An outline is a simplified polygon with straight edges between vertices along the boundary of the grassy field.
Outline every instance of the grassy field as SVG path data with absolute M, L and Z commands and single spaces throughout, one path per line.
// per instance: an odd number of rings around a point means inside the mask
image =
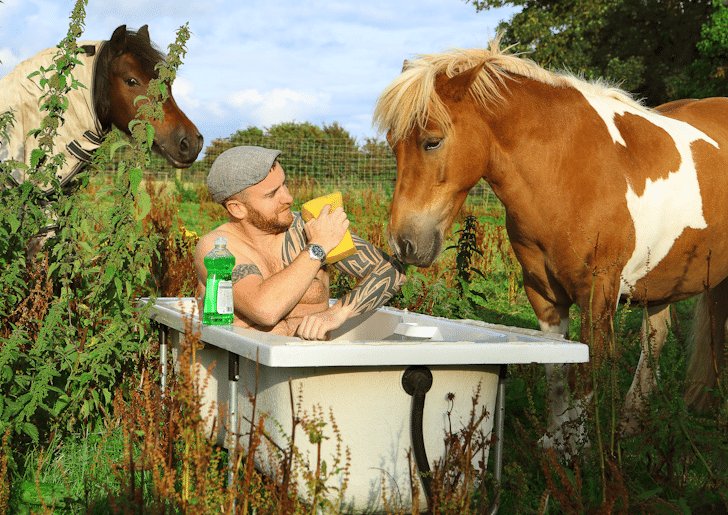
M 573 460 L 565 464 L 537 444 L 545 430 L 548 413 L 544 367 L 528 365 L 510 366 L 506 403 L 505 461 L 500 513 L 547 514 L 566 513 L 679 513 L 709 514 L 728 513 L 728 418 L 725 409 L 699 415 L 688 411 L 682 400 L 692 300 L 675 305 L 672 329 L 659 364 L 659 386 L 649 400 L 650 410 L 641 417 L 639 433 L 625 440 L 618 433 L 619 415 L 639 354 L 640 307 L 620 308 L 616 320 L 617 342 L 597 377 L 597 396 L 585 420 L 592 445 L 581 449 Z M 195 399 L 184 373 L 176 381 L 177 393 L 162 399 L 154 381 L 154 362 L 146 380 L 133 392 L 115 402 L 115 412 L 109 415 L 107 434 L 78 436 L 41 446 L 16 467 L 22 473 L 14 478 L 9 513 L 54 512 L 50 503 L 33 503 L 33 495 L 53 484 L 56 513 L 227 513 L 234 500 L 239 513 L 315 513 L 315 509 L 291 497 L 275 478 L 264 478 L 247 467 L 253 438 L 233 456 L 237 478 L 232 490 L 225 485 L 227 453 L 214 447 L 196 432 Z M 431 269 L 408 269 L 409 283 L 389 304 L 432 315 L 483 320 L 487 322 L 537 329 L 538 324 L 523 292 L 520 268 L 508 243 L 502 206 L 494 202 L 471 198 L 461 212 L 445 247 L 451 246 Z M 145 231 L 160 236 L 160 258 L 156 273 L 160 296 L 193 295 L 190 260 L 196 237 L 226 220 L 221 208 L 210 202 L 204 186 L 148 184 L 153 208 L 142 225 Z M 389 252 L 384 234 L 389 198 L 375 190 L 344 191 L 344 202 L 355 232 Z M 453 480 L 465 465 L 459 463 L 435 479 L 443 490 L 441 513 L 481 513 L 494 498 L 492 478 L 484 477 L 485 494 L 477 483 L 463 484 Z M 468 214 L 477 222 L 474 231 L 480 252 L 471 255 L 470 266 L 484 273 L 473 273 L 462 294 L 458 293 L 457 245 L 459 232 Z M 330 191 L 313 183 L 290 184 L 298 204 Z M 344 277 L 334 277 L 332 290 L 340 294 L 351 286 Z M 572 311 L 572 337 L 578 334 L 579 312 Z

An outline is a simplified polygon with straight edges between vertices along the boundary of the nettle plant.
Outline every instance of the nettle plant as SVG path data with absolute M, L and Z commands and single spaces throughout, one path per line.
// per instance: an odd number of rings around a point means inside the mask
M 67 37 L 61 42 L 52 66 L 37 71 L 45 91 L 39 107 L 45 114 L 41 127 L 29 133 L 38 143 L 28 169 L 31 180 L 15 186 L 9 172 L 17 163 L 0 164 L 0 291 L 0 432 L 10 431 L 23 441 L 39 442 L 57 431 L 71 430 L 76 422 L 91 430 L 110 413 L 114 391 L 133 382 L 140 362 L 146 358 L 151 339 L 146 328 L 144 308 L 136 306 L 137 297 L 153 295 L 153 281 L 149 272 L 157 241 L 140 230 L 139 220 L 150 210 L 151 198 L 140 186 L 145 165 L 149 164 L 154 131 L 147 119 L 161 117 L 161 105 L 184 55 L 190 30 L 185 26 L 178 31 L 175 43 L 169 46 L 169 59 L 158 66 L 160 78 L 150 83 L 147 96 L 136 99 L 140 102 L 139 117 L 131 123 L 132 141 L 110 136 L 97 151 L 93 165 L 77 175 L 73 189 L 62 188 L 55 172 L 66 158 L 52 143 L 67 107 L 65 95 L 73 88 L 91 87 L 74 80 L 73 71 L 79 49 L 76 43 L 84 25 L 86 0 L 76 0 Z M 118 166 L 113 182 L 97 194 L 105 197 L 103 202 L 91 201 L 81 194 L 91 175 L 112 158 L 115 151 L 128 145 L 132 149 Z M 0 119 L 0 138 L 14 119 L 13 113 L 4 113 Z M 38 235 L 49 231 L 52 236 L 40 246 Z M 39 186 L 50 187 L 50 192 L 44 193 Z

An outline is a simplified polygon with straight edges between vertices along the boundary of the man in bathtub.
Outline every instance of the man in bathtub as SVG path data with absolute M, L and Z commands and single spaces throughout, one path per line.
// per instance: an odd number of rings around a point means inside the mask
M 341 207 L 332 210 L 326 205 L 318 217 L 305 223 L 299 213 L 291 211 L 292 197 L 287 187 L 285 173 L 278 160 L 281 151 L 259 147 L 241 146 L 228 149 L 214 161 L 207 179 L 208 187 L 214 200 L 226 208 L 230 221 L 203 236 L 198 242 L 194 257 L 200 298 L 204 295 L 207 274 L 203 257 L 213 249 L 215 238 L 222 236 L 228 239 L 227 247 L 237 260 L 232 273 L 234 305 L 234 325 L 309 340 L 323 340 L 349 318 L 380 307 L 395 294 L 406 280 L 401 265 L 388 255 L 352 233 L 357 253 L 332 265 L 324 264 L 325 256 L 341 242 L 349 226 L 347 216 Z M 329 275 L 331 265 L 359 280 L 358 285 L 329 308 Z

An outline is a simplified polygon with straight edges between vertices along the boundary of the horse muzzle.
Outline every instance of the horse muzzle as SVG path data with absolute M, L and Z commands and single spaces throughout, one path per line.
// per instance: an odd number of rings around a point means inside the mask
M 203 136 L 195 129 L 194 131 L 182 130 L 175 130 L 170 137 L 165 140 L 155 141 L 155 149 L 171 164 L 177 168 L 189 168 L 195 161 L 200 152 L 202 151 L 204 140 Z
M 420 232 L 394 232 L 388 229 L 387 234 L 389 243 L 396 257 L 404 263 L 420 267 L 428 267 L 435 261 L 442 251 L 443 241 L 443 235 L 439 230 L 434 229 L 430 231 Z

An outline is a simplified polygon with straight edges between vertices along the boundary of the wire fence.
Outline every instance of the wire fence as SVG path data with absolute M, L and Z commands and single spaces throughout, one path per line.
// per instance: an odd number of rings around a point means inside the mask
M 290 139 L 276 139 L 268 137 L 247 139 L 236 140 L 234 144 L 223 140 L 216 140 L 206 150 L 206 155 L 188 169 L 175 169 L 162 159 L 156 160 L 147 175 L 162 181 L 174 181 L 175 179 L 188 184 L 197 184 L 204 183 L 210 168 L 216 157 L 225 150 L 235 145 L 255 145 L 282 150 L 279 160 L 289 178 L 311 181 L 341 190 L 365 188 L 391 195 L 394 190 L 397 174 L 397 164 L 393 153 L 388 145 L 382 142 L 370 142 L 362 146 L 350 139 L 332 140 Z M 471 192 L 471 197 L 494 197 L 486 182 L 482 181 Z

